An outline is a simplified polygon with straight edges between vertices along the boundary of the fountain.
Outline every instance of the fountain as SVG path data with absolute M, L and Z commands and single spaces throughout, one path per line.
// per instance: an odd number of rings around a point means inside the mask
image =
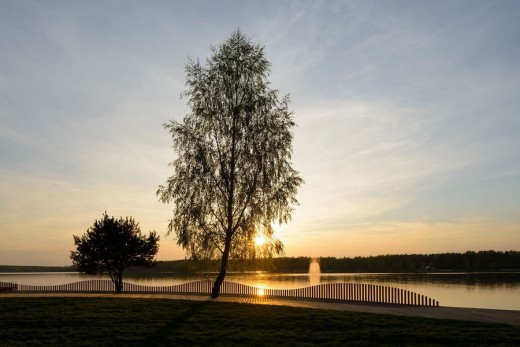
M 320 283 L 320 274 L 321 276 L 320 266 L 318 258 L 311 258 L 310 264 L 309 267 L 309 279 L 310 285 L 319 285 Z

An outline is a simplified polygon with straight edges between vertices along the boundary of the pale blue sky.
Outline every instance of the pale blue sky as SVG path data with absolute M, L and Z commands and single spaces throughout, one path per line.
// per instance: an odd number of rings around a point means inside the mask
M 180 120 L 189 110 L 179 96 L 184 87 L 184 67 L 188 57 L 205 59 L 210 53 L 210 46 L 221 43 L 238 27 L 256 43 L 264 45 L 267 58 L 272 64 L 271 84 L 283 94 L 290 93 L 296 122 L 293 163 L 306 182 L 298 194 L 301 205 L 295 210 L 291 224 L 280 227 L 279 236 L 285 243 L 287 256 L 351 256 L 396 253 L 427 253 L 490 249 L 501 250 L 520 249 L 520 5 L 517 1 L 90 1 L 0 1 L 0 264 L 65 265 L 73 246 L 73 235 L 82 234 L 105 210 L 112 216 L 134 216 L 144 231 L 155 230 L 162 236 L 159 260 L 184 258 L 172 237 L 164 238 L 172 206 L 159 204 L 154 191 L 171 173 L 167 165 L 174 157 L 171 138 L 161 125 L 171 119 Z

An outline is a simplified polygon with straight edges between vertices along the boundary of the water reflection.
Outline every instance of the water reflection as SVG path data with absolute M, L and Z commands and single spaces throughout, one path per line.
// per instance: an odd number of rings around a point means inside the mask
M 512 289 L 520 289 L 520 272 L 468 273 L 406 273 L 402 274 L 384 273 L 319 273 L 319 267 L 311 265 L 309 274 L 277 274 L 261 272 L 243 273 L 228 273 L 226 280 L 245 284 L 262 283 L 266 288 L 285 289 L 297 288 L 317 283 L 339 283 L 344 282 L 382 284 L 424 285 L 429 284 L 437 286 L 452 286 L 474 288 L 478 288 L 482 290 L 499 288 Z M 15 282 L 21 284 L 48 285 L 64 284 L 72 282 L 93 279 L 103 279 L 108 277 L 103 275 L 97 276 L 84 275 L 76 272 L 68 273 L 0 273 L 0 281 L 7 282 Z M 125 281 L 138 284 L 157 285 L 169 285 L 178 284 L 205 279 L 213 280 L 217 274 L 209 273 L 187 276 L 168 273 L 169 274 L 156 274 L 144 277 L 125 276 Z
M 390 274 L 386 273 L 376 274 L 329 274 L 319 273 L 315 271 L 311 274 L 275 274 L 259 272 L 249 273 L 229 273 L 226 277 L 227 281 L 236 282 L 261 288 L 286 289 L 300 288 L 316 284 L 349 282 L 354 283 L 365 283 L 392 286 L 416 292 L 433 298 L 439 301 L 442 306 L 472 307 L 520 310 L 520 272 L 480 273 L 424 273 Z M 20 284 L 43 285 L 52 285 L 63 284 L 92 279 L 108 279 L 108 276 L 91 276 L 74 273 L 29 273 L 27 274 L 0 274 L 0 282 L 12 282 Z M 155 275 L 154 277 L 137 277 L 125 276 L 123 281 L 137 284 L 157 286 L 175 285 L 205 279 L 214 280 L 217 274 L 207 273 L 196 276 L 178 276 L 170 274 Z

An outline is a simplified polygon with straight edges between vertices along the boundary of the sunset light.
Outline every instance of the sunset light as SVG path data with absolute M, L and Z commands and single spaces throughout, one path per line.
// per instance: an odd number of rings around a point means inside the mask
M 0 345 L 222 345 L 432 345 L 520 345 L 520 0 L 402 0 L 126 1 L 0 0 L 0 327 Z
M 257 235 L 254 240 L 257 247 L 260 247 L 264 245 L 266 241 L 266 239 L 264 235 Z
M 298 189 L 294 209 L 288 223 L 272 223 L 287 257 L 310 256 L 352 257 L 391 254 L 432 253 L 519 249 L 520 153 L 518 90 L 520 86 L 518 50 L 518 1 L 431 2 L 345 1 L 234 2 L 226 5 L 209 1 L 202 6 L 196 2 L 138 2 L 117 9 L 94 2 L 68 2 L 8 1 L 0 4 L 0 31 L 4 34 L 0 52 L 0 72 L 2 89 L 0 143 L 0 264 L 23 265 L 70 265 L 73 235 L 80 235 L 104 211 L 113 216 L 133 216 L 144 232 L 155 230 L 160 237 L 157 260 L 185 259 L 185 254 L 172 233 L 167 235 L 173 205 L 159 202 L 155 191 L 174 171 L 168 164 L 175 158 L 171 137 L 161 124 L 182 121 L 190 111 L 187 98 L 178 97 L 186 88 L 185 66 L 188 56 L 203 63 L 211 54 L 209 47 L 224 42 L 237 28 L 263 48 L 271 69 L 268 78 L 281 97 L 290 94 L 289 107 L 296 125 L 292 130 L 291 164 L 305 182 Z M 260 236 L 253 239 L 253 246 L 262 247 L 266 240 Z M 198 13 L 201 26 L 191 22 L 193 13 Z

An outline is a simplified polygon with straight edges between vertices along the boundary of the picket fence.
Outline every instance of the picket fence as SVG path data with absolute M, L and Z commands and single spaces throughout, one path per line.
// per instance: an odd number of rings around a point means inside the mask
M 352 283 L 340 283 L 324 284 L 295 289 L 279 289 L 259 288 L 237 283 L 224 281 L 221 287 L 221 294 L 228 295 L 252 296 L 270 298 L 287 298 L 349 301 L 421 306 L 440 306 L 438 301 L 420 294 L 399 288 L 372 284 Z M 87 280 L 68 284 L 45 286 L 39 286 L 0 282 L 0 292 L 23 293 L 109 293 L 115 291 L 114 283 L 110 280 Z M 147 286 L 123 282 L 122 293 L 192 294 L 210 295 L 214 282 L 208 280 L 204 280 L 176 285 L 166 286 Z

